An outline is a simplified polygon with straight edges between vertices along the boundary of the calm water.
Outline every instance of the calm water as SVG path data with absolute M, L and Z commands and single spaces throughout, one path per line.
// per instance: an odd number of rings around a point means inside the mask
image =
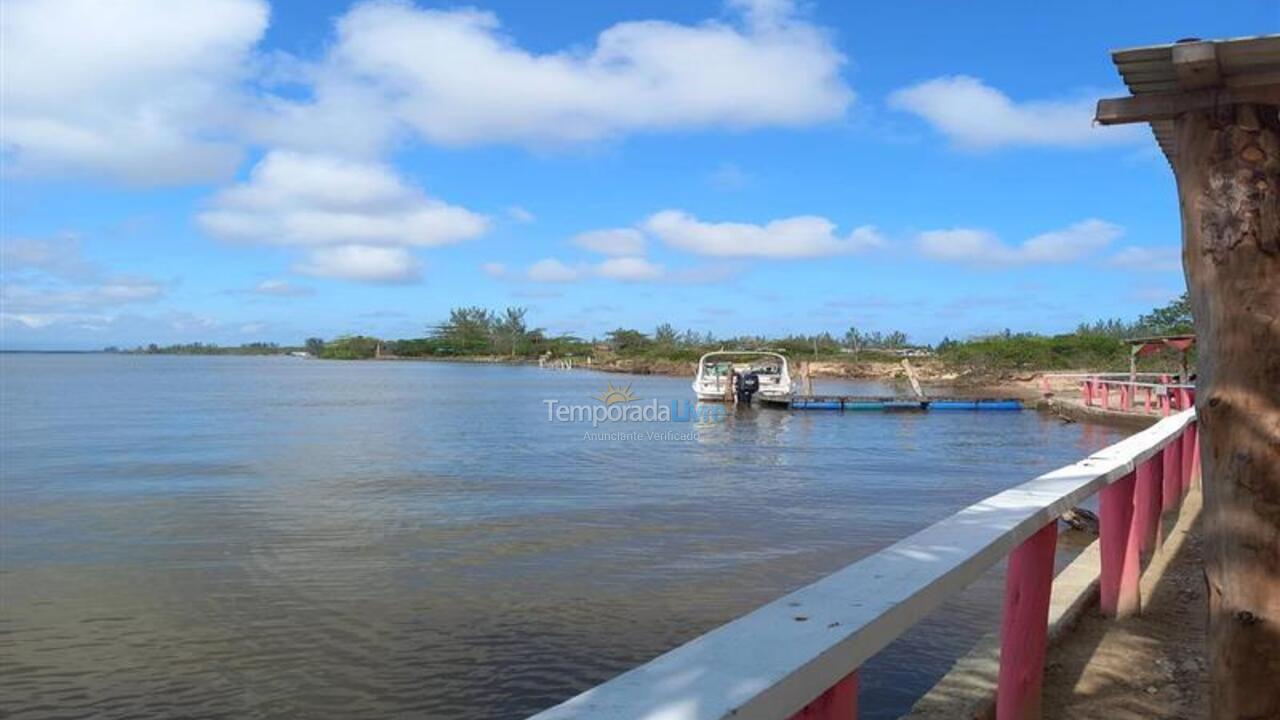
M 688 399 L 688 379 L 427 363 L 339 363 L 281 358 L 201 358 L 88 355 L 2 355 L 2 464 L 0 468 L 0 700 L 8 717 L 516 717 L 550 705 L 998 491 L 1115 441 L 1115 432 L 1026 413 L 890 415 L 742 411 L 720 424 L 649 424 L 625 429 L 698 431 L 698 438 L 655 441 L 586 440 L 583 425 L 548 422 L 544 399 L 586 404 L 609 383 L 628 384 L 641 399 Z M 863 672 L 865 717 L 895 717 L 993 623 L 1000 579 L 995 571 L 874 660 Z M 819 391 L 875 390 L 872 386 L 818 381 Z

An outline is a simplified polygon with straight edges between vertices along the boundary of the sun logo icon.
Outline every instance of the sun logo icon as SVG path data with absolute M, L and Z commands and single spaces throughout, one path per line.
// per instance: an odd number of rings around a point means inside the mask
M 599 395 L 593 397 L 608 406 L 615 404 L 631 402 L 639 398 L 631 391 L 631 385 L 629 384 L 624 387 L 616 387 L 609 383 L 605 392 Z

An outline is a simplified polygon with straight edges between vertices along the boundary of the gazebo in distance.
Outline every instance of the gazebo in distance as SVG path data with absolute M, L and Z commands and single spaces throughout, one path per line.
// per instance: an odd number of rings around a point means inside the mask
M 1138 358 L 1154 354 L 1165 349 L 1174 349 L 1180 353 L 1181 381 L 1186 383 L 1189 378 L 1189 368 L 1188 355 L 1190 351 L 1196 344 L 1196 336 L 1192 334 L 1182 334 L 1125 339 L 1130 346 L 1130 382 L 1136 382 L 1137 376 L 1137 364 Z

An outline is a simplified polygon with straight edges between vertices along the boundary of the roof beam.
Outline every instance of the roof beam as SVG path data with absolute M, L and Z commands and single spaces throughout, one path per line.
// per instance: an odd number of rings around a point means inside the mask
M 1172 64 L 1176 74 L 1179 88 L 1183 90 L 1198 90 L 1220 86 L 1222 81 L 1214 42 L 1201 41 L 1175 44 L 1172 48 Z
M 1103 99 L 1098 101 L 1095 120 L 1099 125 L 1110 125 L 1172 119 L 1186 112 L 1205 110 L 1236 104 L 1259 104 L 1280 105 L 1280 85 L 1200 90 L 1181 92 L 1143 94 L 1130 97 Z

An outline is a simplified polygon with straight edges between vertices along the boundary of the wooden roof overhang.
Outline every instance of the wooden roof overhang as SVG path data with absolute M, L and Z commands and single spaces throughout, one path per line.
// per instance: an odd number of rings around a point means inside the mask
M 1186 40 L 1171 44 L 1115 50 L 1111 56 L 1132 95 L 1128 97 L 1103 99 L 1098 102 L 1095 121 L 1103 125 L 1148 122 L 1158 143 L 1171 165 L 1176 161 L 1174 119 L 1182 113 L 1239 104 L 1261 104 L 1280 105 L 1280 34 L 1214 41 Z

